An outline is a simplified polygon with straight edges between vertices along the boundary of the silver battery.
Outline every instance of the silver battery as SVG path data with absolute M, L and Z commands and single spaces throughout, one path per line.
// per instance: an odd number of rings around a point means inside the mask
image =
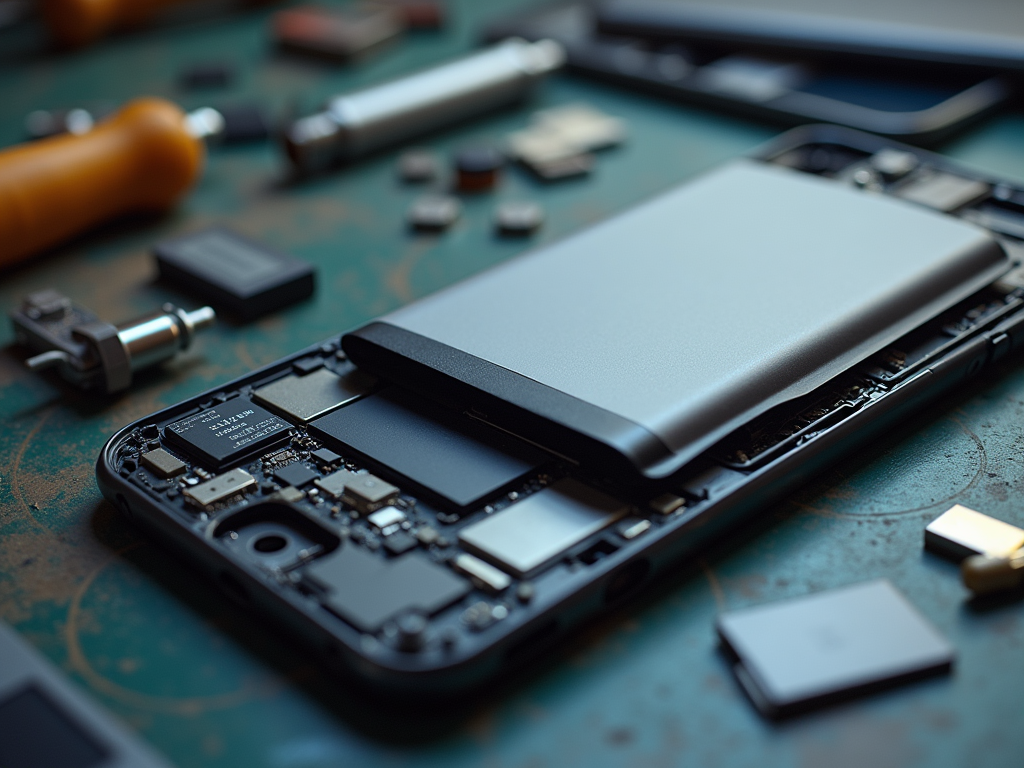
M 355 158 L 439 128 L 515 102 L 525 96 L 538 81 L 564 63 L 565 53 L 561 45 L 553 40 L 530 42 L 516 38 L 510 38 L 479 53 L 393 81 L 332 99 L 323 112 L 295 121 L 284 134 L 285 149 L 293 164 L 304 172 L 321 170 L 336 162 Z

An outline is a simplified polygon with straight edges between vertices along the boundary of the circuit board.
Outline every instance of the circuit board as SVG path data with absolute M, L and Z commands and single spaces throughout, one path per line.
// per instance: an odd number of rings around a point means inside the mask
M 261 591 L 273 594 L 272 607 L 313 643 L 349 667 L 369 657 L 379 670 L 432 672 L 445 676 L 487 648 L 504 646 L 504 660 L 543 648 L 543 640 L 565 628 L 552 618 L 556 607 L 590 599 L 611 604 L 634 592 L 651 577 L 657 549 L 662 567 L 679 554 L 672 546 L 699 516 L 748 482 L 886 398 L 933 364 L 983 336 L 987 346 L 978 367 L 1022 341 L 1024 291 L 1015 271 L 806 396 L 780 405 L 723 440 L 660 488 L 641 497 L 587 474 L 570 460 L 522 440 L 476 418 L 444 408 L 363 374 L 348 360 L 336 337 L 120 432 L 106 448 L 110 467 L 162 512 L 156 526 L 201 546 L 203 564 L 213 563 L 219 585 L 242 601 L 266 603 Z M 867 194 L 891 194 L 968 219 L 995 204 L 1024 218 L 1021 191 L 953 175 L 907 151 L 884 148 L 872 153 L 841 144 L 818 143 L 769 155 L 769 161 L 859 187 Z M 998 234 L 1013 251 L 1012 219 L 1006 215 Z M 117 493 L 122 510 L 132 515 L 132 504 Z

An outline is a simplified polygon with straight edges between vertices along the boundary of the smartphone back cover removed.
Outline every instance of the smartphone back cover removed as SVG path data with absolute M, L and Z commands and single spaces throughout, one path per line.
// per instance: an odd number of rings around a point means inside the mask
M 437 398 L 452 393 L 503 427 L 586 462 L 588 446 L 626 460 L 621 464 L 649 478 L 667 475 L 742 424 L 778 404 L 808 392 L 995 280 L 1010 267 L 1005 251 L 983 229 L 910 203 L 857 190 L 834 181 L 740 159 L 567 239 L 522 256 L 390 314 L 344 337 L 343 346 L 359 366 Z

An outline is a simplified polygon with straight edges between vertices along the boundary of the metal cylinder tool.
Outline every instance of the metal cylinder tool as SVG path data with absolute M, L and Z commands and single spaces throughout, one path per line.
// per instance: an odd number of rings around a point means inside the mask
M 37 371 L 55 367 L 63 378 L 79 388 L 113 393 L 130 387 L 134 372 L 171 358 L 191 345 L 196 333 L 212 325 L 217 316 L 209 306 L 189 312 L 166 303 L 160 310 L 119 325 L 100 320 L 91 311 L 75 304 L 57 291 L 46 290 L 29 295 L 19 310 L 11 313 L 17 341 L 37 353 L 26 361 L 28 368 Z
M 296 120 L 283 135 L 285 149 L 294 166 L 304 172 L 321 171 L 338 162 L 355 158 L 473 116 L 510 104 L 524 97 L 545 75 L 561 66 L 566 58 L 561 44 L 550 39 L 533 42 L 512 38 L 473 55 L 393 81 L 332 99 L 322 112 Z

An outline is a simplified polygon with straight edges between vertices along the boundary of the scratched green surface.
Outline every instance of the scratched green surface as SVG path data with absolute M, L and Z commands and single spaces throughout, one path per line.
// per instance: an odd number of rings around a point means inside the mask
M 413 237 L 401 226 L 404 212 L 416 193 L 394 181 L 392 153 L 298 188 L 282 185 L 280 160 L 271 146 L 215 150 L 201 183 L 172 216 L 110 227 L 0 278 L 0 306 L 6 312 L 28 291 L 52 285 L 116 322 L 178 297 L 155 283 L 147 248 L 158 238 L 221 221 L 318 264 L 320 281 L 316 299 L 249 326 L 219 325 L 188 354 L 118 399 L 88 399 L 22 369 L 7 326 L 0 334 L 0 617 L 14 625 L 69 675 L 180 766 L 306 767 L 381 765 L 530 767 L 555 766 L 1006 766 L 1024 763 L 1024 626 L 1019 602 L 982 611 L 970 609 L 953 565 L 921 553 L 922 526 L 955 500 L 1024 526 L 1024 368 L 1016 366 L 971 385 L 753 520 L 747 531 L 543 661 L 533 673 L 472 703 L 471 713 L 404 713 L 371 705 L 323 677 L 286 639 L 238 609 L 117 518 L 96 490 L 91 466 L 103 442 L 118 426 L 500 261 L 529 245 L 494 239 L 489 218 L 497 199 L 537 199 L 546 207 L 550 221 L 534 243 L 556 239 L 750 148 L 778 132 L 776 128 L 653 100 L 564 76 L 545 84 L 530 108 L 582 99 L 629 121 L 629 145 L 603 155 L 593 179 L 544 188 L 513 170 L 495 195 L 467 200 L 463 222 L 440 237 Z M 444 34 L 410 35 L 402 45 L 350 70 L 273 56 L 266 39 L 266 11 L 123 37 L 86 52 L 60 56 L 39 53 L 39 36 L 30 30 L 0 34 L 0 146 L 20 141 L 22 119 L 29 109 L 120 102 L 142 93 L 168 96 L 187 106 L 257 95 L 278 110 L 310 107 L 330 93 L 409 71 L 469 49 L 476 24 L 510 5 L 467 0 L 453 4 L 453 24 Z M 711 621 L 718 611 L 871 578 L 888 577 L 953 641 L 960 653 L 956 674 L 773 726 L 753 714 L 715 650 Z M 962 161 L 1024 181 L 1024 113 L 996 116 L 942 149 Z M 183 93 L 174 86 L 179 66 L 211 58 L 234 61 L 242 77 L 226 92 Z M 528 107 L 436 135 L 424 143 L 442 152 L 471 139 L 495 139 L 526 122 Z

